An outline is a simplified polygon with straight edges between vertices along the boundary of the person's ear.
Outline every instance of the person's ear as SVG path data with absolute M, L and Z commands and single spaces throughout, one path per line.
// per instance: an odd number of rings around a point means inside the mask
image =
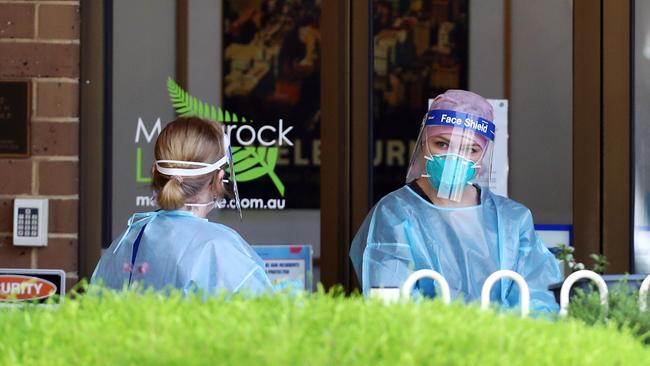
M 225 191 L 225 187 L 223 181 L 224 176 L 225 174 L 224 170 L 218 170 L 215 175 L 213 179 L 213 183 L 211 185 L 211 189 L 214 194 L 218 195 L 222 195 Z
M 225 174 L 224 170 L 219 170 L 217 171 L 216 171 L 214 176 L 210 185 L 218 192 L 219 188 L 223 183 L 223 178 Z

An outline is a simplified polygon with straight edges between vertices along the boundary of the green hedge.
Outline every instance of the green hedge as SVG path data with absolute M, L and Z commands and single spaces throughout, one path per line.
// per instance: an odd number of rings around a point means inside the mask
M 152 364 L 203 365 L 225 364 L 236 365 L 514 365 L 635 365 L 648 363 L 650 351 L 624 329 L 618 331 L 614 325 L 596 325 L 592 327 L 575 320 L 553 322 L 548 320 L 520 319 L 516 316 L 481 311 L 475 307 L 458 304 L 447 306 L 435 301 L 388 305 L 376 301 L 368 302 L 357 296 L 347 297 L 319 293 L 314 295 L 284 296 L 250 299 L 239 298 L 202 300 L 198 297 L 184 298 L 176 294 L 166 297 L 154 294 L 123 293 L 119 294 L 105 293 L 100 296 L 86 295 L 67 301 L 58 308 L 0 309 L 0 364 L 34 365 L 147 365 Z
M 577 289 L 577 296 L 572 297 L 569 307 L 569 316 L 573 318 L 581 320 L 590 325 L 599 324 L 614 324 L 620 329 L 626 329 L 647 345 L 650 345 L 650 310 L 641 313 L 639 306 L 639 291 L 630 291 L 625 281 L 621 281 L 609 292 L 608 301 L 608 307 L 604 307 L 600 305 L 600 299 L 598 291 L 593 286 L 590 292 L 586 293 L 581 289 Z M 650 306 L 650 298 L 646 303 Z

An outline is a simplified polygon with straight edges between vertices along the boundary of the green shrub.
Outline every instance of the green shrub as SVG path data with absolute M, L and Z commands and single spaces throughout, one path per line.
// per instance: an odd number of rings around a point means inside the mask
M 644 364 L 650 357 L 650 352 L 624 328 L 620 332 L 612 324 L 589 326 L 574 320 L 553 322 L 548 320 L 522 319 L 515 316 L 479 310 L 476 306 L 457 304 L 446 306 L 436 301 L 387 305 L 377 301 L 365 301 L 358 296 L 345 297 L 323 294 L 266 297 L 251 299 L 236 298 L 202 300 L 198 297 L 183 298 L 177 294 L 168 295 L 128 293 L 79 296 L 56 308 L 0 309 L 0 364 L 35 365 L 144 365 L 155 364 L 200 365 L 204 364 L 257 365 L 585 365 Z
M 578 319 L 590 325 L 610 323 L 621 329 L 627 329 L 638 338 L 647 345 L 650 345 L 650 310 L 641 313 L 639 306 L 639 295 L 638 291 L 629 291 L 625 281 L 619 283 L 609 292 L 607 309 L 600 305 L 600 298 L 598 292 L 593 287 L 590 292 L 586 293 L 581 289 L 577 289 L 577 295 L 572 298 L 569 307 L 569 317 Z

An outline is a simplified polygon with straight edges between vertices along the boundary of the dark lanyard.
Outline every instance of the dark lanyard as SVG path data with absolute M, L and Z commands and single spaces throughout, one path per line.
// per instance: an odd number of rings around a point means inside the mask
M 142 236 L 144 231 L 146 227 L 146 223 L 140 231 L 133 245 L 131 259 L 131 263 L 129 275 L 129 280 L 128 284 L 130 288 L 130 286 L 132 281 L 133 270 L 134 271 L 135 262 L 139 248 Z

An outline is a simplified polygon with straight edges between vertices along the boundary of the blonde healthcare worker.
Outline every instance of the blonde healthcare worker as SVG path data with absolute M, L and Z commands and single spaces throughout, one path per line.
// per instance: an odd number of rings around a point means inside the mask
M 532 311 L 555 312 L 558 307 L 551 292 L 547 288 L 549 284 L 561 281 L 557 262 L 535 233 L 531 212 L 524 206 L 510 199 L 490 193 L 485 183 L 489 181 L 495 129 L 491 105 L 479 95 L 464 90 L 450 90 L 434 99 L 424 119 L 407 174 L 405 186 L 383 197 L 369 213 L 353 241 L 350 254 L 355 270 L 362 283 L 363 294 L 367 296 L 371 288 L 399 287 L 414 270 L 432 269 L 442 274 L 450 284 L 452 297 L 472 301 L 480 299 L 481 288 L 486 278 L 496 270 L 507 269 L 520 273 L 530 286 Z M 492 288 L 491 300 L 506 308 L 517 306 L 519 299 L 519 288 L 510 280 L 503 280 Z M 421 280 L 417 288 L 426 296 L 435 297 L 435 284 L 429 280 Z
M 225 193 L 224 180 L 225 170 L 231 163 L 231 151 L 228 139 L 220 124 L 192 117 L 175 119 L 162 130 L 155 144 L 155 163 L 152 169 L 153 187 L 160 210 L 146 213 L 136 213 L 129 219 L 127 228 L 110 246 L 101 258 L 91 279 L 91 283 L 101 282 L 109 288 L 120 289 L 138 284 L 146 288 L 163 289 L 174 287 L 186 293 L 201 290 L 209 294 L 217 294 L 225 291 L 258 294 L 268 291 L 271 286 L 264 269 L 264 263 L 239 234 L 226 226 L 208 221 L 206 217 Z M 230 168 L 230 176 L 237 196 L 234 171 Z

